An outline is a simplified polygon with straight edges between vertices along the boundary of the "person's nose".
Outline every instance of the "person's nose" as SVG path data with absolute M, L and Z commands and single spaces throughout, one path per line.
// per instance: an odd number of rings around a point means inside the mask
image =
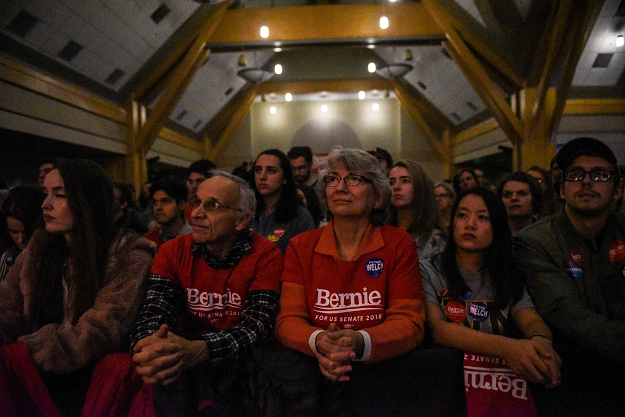
M 472 215 L 468 216 L 465 226 L 465 228 L 472 230 L 476 229 L 476 217 Z

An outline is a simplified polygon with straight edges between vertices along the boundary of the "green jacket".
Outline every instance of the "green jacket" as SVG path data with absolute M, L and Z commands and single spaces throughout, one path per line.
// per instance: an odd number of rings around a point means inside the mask
M 597 251 L 575 230 L 563 208 L 560 212 L 542 219 L 518 233 L 513 239 L 513 249 L 518 266 L 526 273 L 526 286 L 538 311 L 560 341 L 565 340 L 575 343 L 613 360 L 625 363 L 625 216 L 611 214 L 597 240 L 598 246 Z

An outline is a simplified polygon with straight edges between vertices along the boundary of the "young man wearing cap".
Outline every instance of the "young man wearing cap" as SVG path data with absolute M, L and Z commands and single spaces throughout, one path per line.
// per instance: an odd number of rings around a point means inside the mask
M 577 373 L 572 379 L 581 378 L 580 370 L 584 368 L 583 380 L 599 384 L 607 379 L 600 372 L 624 368 L 625 360 L 625 218 L 613 212 L 614 203 L 621 197 L 620 176 L 615 155 L 607 145 L 597 139 L 582 137 L 567 142 L 558 152 L 557 163 L 563 172 L 560 193 L 565 205 L 557 214 L 546 217 L 518 233 L 514 239 L 514 252 L 519 267 L 525 271 L 527 288 L 539 312 L 554 333 L 556 348 L 566 365 L 567 352 L 573 352 L 568 370 Z M 601 389 L 596 385 L 590 386 L 592 391 L 599 390 L 603 393 L 612 388 L 608 381 Z M 564 371 L 561 379 L 566 383 Z

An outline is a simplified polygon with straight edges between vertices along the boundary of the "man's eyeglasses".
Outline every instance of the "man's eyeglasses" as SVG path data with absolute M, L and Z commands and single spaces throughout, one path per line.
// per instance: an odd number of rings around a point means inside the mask
M 194 210 L 202 206 L 205 212 L 213 212 L 218 210 L 221 208 L 225 209 L 229 209 L 242 212 L 244 210 L 237 208 L 233 207 L 229 207 L 222 204 L 215 198 L 211 198 L 203 202 L 199 199 L 191 200 L 191 204 Z
M 589 171 L 579 170 L 572 170 L 564 172 L 564 180 L 567 181 L 574 182 L 583 181 L 587 174 L 589 174 L 592 181 L 605 182 L 610 181 L 614 173 L 613 171 L 605 170 L 593 170 Z
M 326 175 L 323 180 L 326 185 L 330 187 L 337 187 L 340 183 L 342 179 L 348 187 L 356 186 L 358 185 L 363 181 L 368 183 L 372 183 L 368 178 L 362 175 L 349 175 L 343 178 L 333 175 Z

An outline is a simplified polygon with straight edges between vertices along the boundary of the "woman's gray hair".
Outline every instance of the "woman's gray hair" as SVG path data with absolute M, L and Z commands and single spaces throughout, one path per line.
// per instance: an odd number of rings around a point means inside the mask
M 377 198 L 382 198 L 382 203 L 379 208 L 374 208 L 370 217 L 370 221 L 373 225 L 378 226 L 385 224 L 388 218 L 388 214 L 391 195 L 391 191 L 388 178 L 377 159 L 368 153 L 362 150 L 353 148 L 344 148 L 341 146 L 335 146 L 328 156 L 327 161 L 330 172 L 337 164 L 343 164 L 347 170 L 355 174 L 363 174 L 368 178 L 375 192 Z M 324 172 L 320 182 L 320 195 L 327 208 L 327 196 L 325 190 L 326 186 L 323 179 L 328 172 Z M 328 211 L 328 218 L 332 218 L 332 213 Z
M 220 176 L 230 179 L 235 182 L 239 189 L 239 200 L 237 204 L 242 211 L 240 215 L 250 214 L 252 218 L 254 218 L 256 206 L 256 198 L 253 190 L 247 182 L 238 176 L 219 170 L 210 170 L 211 177 Z

